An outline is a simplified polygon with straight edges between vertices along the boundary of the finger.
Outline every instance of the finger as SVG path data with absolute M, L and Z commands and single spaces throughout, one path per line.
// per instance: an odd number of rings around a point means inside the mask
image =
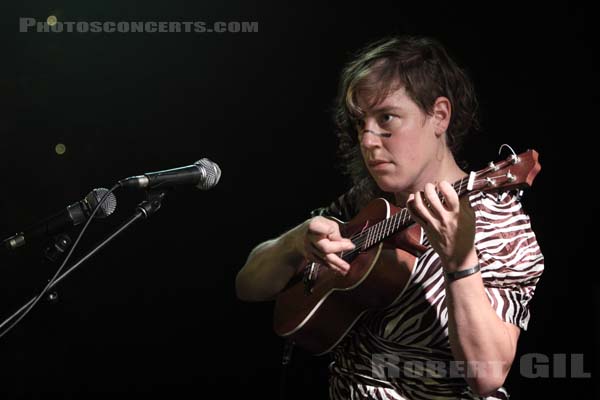
M 335 222 L 326 218 L 318 216 L 314 218 L 309 225 L 307 234 L 320 237 L 326 237 L 333 240 L 338 240 L 343 238 L 341 235 L 339 228 L 339 225 Z
M 343 251 L 347 251 L 351 250 L 355 248 L 353 242 L 348 239 L 334 240 L 330 240 L 325 238 L 314 242 L 317 248 L 326 254 L 331 253 L 338 253 Z
M 329 254 L 322 254 L 315 248 L 313 248 L 311 253 L 309 259 L 329 268 L 336 272 L 341 274 L 346 275 L 351 266 L 340 257 L 333 253 Z
M 351 266 L 339 256 L 337 255 L 338 251 L 331 252 L 327 251 L 323 251 L 321 247 L 316 243 L 310 242 L 310 252 L 314 260 L 324 265 L 326 265 L 332 269 L 345 275 Z M 329 242 L 325 244 L 331 249 L 335 249 L 336 246 L 347 246 L 346 241 L 340 242 L 330 242 L 324 239 L 324 242 Z M 354 246 L 351 241 L 350 243 L 353 249 Z M 344 251 L 342 248 L 339 252 Z
M 307 248 L 308 252 L 314 256 L 314 257 L 319 259 L 322 260 L 324 259 L 326 253 L 319 248 L 317 247 L 316 243 L 315 243 L 311 241 L 307 241 Z
M 315 247 L 313 243 L 309 243 L 307 247 L 307 253 L 306 257 L 311 261 L 316 262 L 323 265 L 328 265 L 327 261 L 325 259 L 325 254 L 320 251 Z
M 442 219 L 444 214 L 446 211 L 433 184 L 427 183 L 424 190 L 425 194 L 425 201 L 430 205 L 427 208 L 431 213 L 434 216 L 438 219 Z
M 350 239 L 342 237 L 340 231 L 339 225 L 334 221 L 321 217 L 317 217 L 310 222 L 306 235 L 308 240 L 314 243 L 318 243 L 318 247 L 325 253 L 347 251 L 354 249 L 355 247 L 353 243 Z
M 456 212 L 459 210 L 460 204 L 459 198 L 457 193 L 453 186 L 449 182 L 445 181 L 441 181 L 438 186 L 441 194 L 444 196 L 445 200 L 446 209 L 449 211 Z
M 321 259 L 326 259 L 329 254 L 337 255 L 345 251 L 349 251 L 355 248 L 355 246 L 350 240 L 346 239 L 339 241 L 330 241 L 327 239 L 323 239 L 317 242 L 310 242 L 311 252 L 317 257 Z
M 422 226 L 426 225 L 425 224 L 425 223 L 418 213 L 418 212 L 415 208 L 415 198 L 414 194 L 410 194 L 406 204 L 406 207 L 412 219 L 418 224 Z
M 349 270 L 349 266 L 347 267 L 342 266 L 331 262 L 326 259 L 315 259 L 314 261 L 320 265 L 321 265 L 328 268 L 336 273 L 343 275 L 347 274 Z
M 349 264 L 336 254 L 327 254 L 325 258 L 325 262 L 326 261 L 328 266 L 333 269 L 343 274 L 344 275 L 346 275 L 350 269 L 350 264 Z
M 325 236 L 334 232 L 337 227 L 337 223 L 334 222 L 321 216 L 313 218 L 310 222 L 308 226 L 308 233 L 315 234 Z
M 431 223 L 434 219 L 431 213 L 424 204 L 421 192 L 416 192 L 413 199 L 412 203 L 413 211 L 417 218 L 419 218 L 422 222 L 421 226 L 425 226 Z

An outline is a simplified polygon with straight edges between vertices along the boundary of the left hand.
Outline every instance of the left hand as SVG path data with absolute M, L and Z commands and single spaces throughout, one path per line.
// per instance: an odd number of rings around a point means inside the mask
M 431 245 L 439 256 L 445 270 L 449 272 L 472 266 L 477 257 L 474 246 L 475 230 L 475 216 L 467 197 L 460 200 L 454 188 L 447 181 L 443 181 L 438 184 L 438 189 L 445 199 L 444 205 L 437 194 L 434 185 L 430 183 L 426 184 L 424 192 L 424 199 L 420 191 L 410 195 L 406 205 L 412 218 L 424 229 Z

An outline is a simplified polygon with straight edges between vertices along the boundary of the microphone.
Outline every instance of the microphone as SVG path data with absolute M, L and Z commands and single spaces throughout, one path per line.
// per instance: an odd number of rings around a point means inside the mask
M 215 186 L 218 182 L 221 176 L 221 171 L 217 164 L 206 158 L 202 158 L 194 163 L 193 165 L 161 171 L 145 173 L 145 174 L 126 178 L 119 181 L 120 187 L 127 187 L 153 189 L 179 185 L 192 185 L 201 190 L 208 190 Z
M 4 247 L 10 250 L 13 250 L 24 245 L 29 241 L 38 237 L 45 236 L 49 236 L 60 232 L 66 228 L 79 225 L 87 220 L 102 198 L 110 190 L 103 188 L 95 188 L 82 200 L 74 203 L 57 213 L 46 218 L 32 227 L 3 240 Z M 104 218 L 112 214 L 116 208 L 116 198 L 114 194 L 110 193 L 100 207 L 94 217 Z

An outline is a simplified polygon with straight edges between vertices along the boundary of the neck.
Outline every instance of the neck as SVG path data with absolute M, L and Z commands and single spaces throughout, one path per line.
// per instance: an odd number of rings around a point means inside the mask
M 419 191 L 423 191 L 426 183 L 431 183 L 436 184 L 442 181 L 446 181 L 452 184 L 467 175 L 457 164 L 452 154 L 449 153 L 444 156 L 440 162 L 435 165 L 433 170 L 427 174 L 423 174 L 417 182 L 407 190 L 395 193 L 396 205 L 403 207 L 405 207 L 407 201 L 410 194 Z

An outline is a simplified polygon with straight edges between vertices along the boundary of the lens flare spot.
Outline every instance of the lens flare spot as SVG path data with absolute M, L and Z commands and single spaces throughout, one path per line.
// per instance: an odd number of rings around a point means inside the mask
M 60 143 L 55 146 L 55 150 L 56 154 L 61 155 L 65 154 L 66 150 L 66 146 L 64 144 Z

